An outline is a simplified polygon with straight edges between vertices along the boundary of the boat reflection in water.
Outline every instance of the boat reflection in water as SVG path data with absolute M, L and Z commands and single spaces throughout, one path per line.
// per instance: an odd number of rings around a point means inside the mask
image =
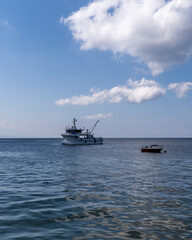
M 146 146 L 141 148 L 141 152 L 145 152 L 160 153 L 162 151 L 163 147 L 158 145 L 149 145 L 151 146 Z
M 62 142 L 63 145 L 92 145 L 103 144 L 103 138 L 99 137 L 94 137 L 93 132 L 93 131 L 98 123 L 99 121 L 99 120 L 95 123 L 93 127 L 89 130 L 87 128 L 86 132 L 85 129 L 78 129 L 76 126 L 76 121 L 77 121 L 74 117 L 73 122 L 73 126 L 71 127 L 66 128 L 66 133 L 60 135 L 64 136 L 62 137 L 64 138 Z

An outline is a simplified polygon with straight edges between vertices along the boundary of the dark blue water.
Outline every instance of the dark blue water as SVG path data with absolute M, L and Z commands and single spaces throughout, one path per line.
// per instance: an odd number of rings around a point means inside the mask
M 49 240 L 66 239 L 168 239 L 192 239 L 192 139 L 105 139 L 103 146 L 61 146 L 61 139 L 0 139 L 0 240 L 45 239 Z M 141 153 L 140 147 L 149 144 L 158 144 L 163 145 L 167 153 Z

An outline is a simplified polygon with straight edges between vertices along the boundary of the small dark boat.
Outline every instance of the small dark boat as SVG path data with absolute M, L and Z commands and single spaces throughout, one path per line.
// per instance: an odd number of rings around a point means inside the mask
M 160 153 L 163 148 L 164 147 L 162 147 L 158 145 L 149 145 L 151 146 L 146 146 L 141 148 L 141 152 L 149 152 L 156 153 Z

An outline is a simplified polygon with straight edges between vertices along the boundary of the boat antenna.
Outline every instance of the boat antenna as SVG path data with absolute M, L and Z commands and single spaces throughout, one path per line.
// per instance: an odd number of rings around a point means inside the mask
M 78 120 L 74 118 L 73 120 L 74 128 L 76 128 L 76 125 L 75 125 L 77 121 Z
M 89 129 L 90 133 L 92 133 L 99 121 L 100 120 L 97 120 L 93 127 Z

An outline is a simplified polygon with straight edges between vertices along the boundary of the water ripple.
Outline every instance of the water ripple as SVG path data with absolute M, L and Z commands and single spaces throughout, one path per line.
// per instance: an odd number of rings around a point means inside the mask
M 19 139 L 5 140 L 1 139 L 0 164 L 0 240 L 24 240 L 41 239 L 46 240 L 73 239 L 78 240 L 83 239 L 153 239 L 163 240 L 169 239 L 186 240 L 192 239 L 192 149 L 192 139 L 155 139 L 156 144 L 164 145 L 168 153 L 156 154 L 144 154 L 140 152 L 140 146 L 153 143 L 154 139 L 106 139 L 104 146 L 91 146 L 63 147 L 60 143 L 60 139 Z

